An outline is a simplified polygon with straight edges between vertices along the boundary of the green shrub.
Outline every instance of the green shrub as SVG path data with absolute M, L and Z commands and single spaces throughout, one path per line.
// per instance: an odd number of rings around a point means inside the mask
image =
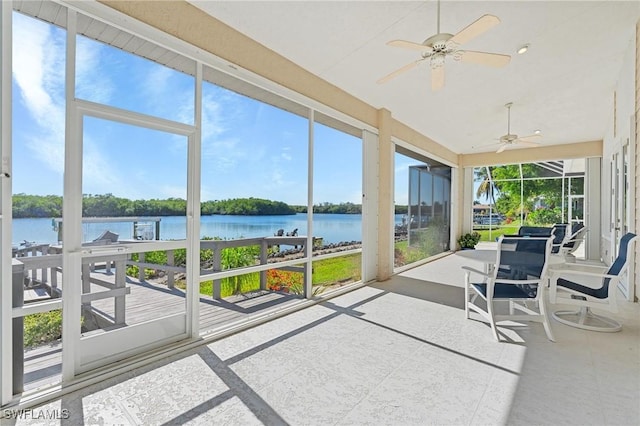
M 62 314 L 61 310 L 53 310 L 53 311 L 28 315 L 24 317 L 24 344 L 25 348 L 33 347 L 45 343 L 61 338 L 62 326 Z
M 457 241 L 461 248 L 473 248 L 477 245 L 481 238 L 481 235 L 477 232 L 473 232 L 471 233 L 467 233 L 460 236 Z
M 562 210 L 556 207 L 552 209 L 550 208 L 541 208 L 531 212 L 527 216 L 527 221 L 532 225 L 550 225 L 562 222 Z

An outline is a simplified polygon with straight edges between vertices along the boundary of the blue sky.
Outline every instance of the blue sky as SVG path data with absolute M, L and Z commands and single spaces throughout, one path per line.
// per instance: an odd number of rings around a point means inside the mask
M 283 201 L 290 204 L 307 204 L 307 120 L 205 82 L 203 90 L 202 159 L 202 200 L 254 197 Z M 64 89 L 65 31 L 14 12 L 13 85 L 13 193 L 61 195 L 63 191 L 65 110 Z M 83 119 L 83 193 L 100 194 L 108 193 L 133 199 L 186 197 L 187 159 L 187 141 L 185 137 L 88 117 Z M 76 97 L 87 100 L 193 125 L 194 78 L 80 36 L 77 43 Z M 314 203 L 361 202 L 362 160 L 362 140 L 316 123 L 314 157 Z M 399 155 L 396 160 L 396 203 L 406 204 L 407 167 L 417 162 Z

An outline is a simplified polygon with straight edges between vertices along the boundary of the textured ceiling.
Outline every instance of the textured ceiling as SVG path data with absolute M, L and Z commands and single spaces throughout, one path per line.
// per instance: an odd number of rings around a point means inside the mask
M 386 46 L 386 42 L 393 39 L 404 39 L 419 43 L 437 32 L 437 1 L 424 2 L 396 1 L 191 1 L 194 5 L 320 77 L 378 108 L 387 108 L 398 119 L 457 153 L 489 151 L 490 147 L 477 147 L 493 143 L 507 131 L 506 102 L 513 102 L 511 114 L 511 132 L 522 136 L 532 134 L 536 128 L 542 131 L 544 145 L 571 143 L 602 139 L 612 117 L 613 91 L 623 65 L 623 54 L 631 47 L 640 13 L 640 1 L 442 1 L 441 6 L 441 31 L 454 34 L 484 14 L 492 14 L 500 17 L 501 23 L 463 46 L 468 49 L 513 55 L 511 64 L 499 69 L 447 59 L 445 88 L 436 92 L 430 91 L 430 69 L 425 65 L 413 69 L 380 86 L 376 80 L 396 69 L 420 58 L 419 52 Z M 516 55 L 516 50 L 525 43 L 532 45 L 525 55 Z

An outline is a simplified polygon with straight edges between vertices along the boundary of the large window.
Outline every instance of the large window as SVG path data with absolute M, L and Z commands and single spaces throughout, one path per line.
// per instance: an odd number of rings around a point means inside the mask
M 13 283 L 14 299 L 22 299 L 24 306 L 41 306 L 40 312 L 14 318 L 14 324 L 22 323 L 20 330 L 14 327 L 14 341 L 22 340 L 24 347 L 22 359 L 16 354 L 15 373 L 24 373 L 13 380 L 18 389 L 31 390 L 60 382 L 62 351 L 62 312 L 60 304 L 46 307 L 43 303 L 59 300 L 66 275 L 61 269 L 62 259 L 52 256 L 47 266 L 38 261 L 57 248 L 58 236 L 52 225 L 52 218 L 60 218 L 62 207 L 63 175 L 65 168 L 64 154 L 65 132 L 65 68 L 66 30 L 14 11 L 13 16 L 13 91 L 12 114 L 13 121 L 12 160 L 12 188 L 13 208 L 12 231 Z
M 318 113 L 315 117 L 314 129 L 313 208 L 313 256 L 312 290 L 314 294 L 319 294 L 341 286 L 361 280 L 361 272 L 362 256 L 360 252 L 362 244 L 362 148 L 362 137 L 361 132 Z
M 585 159 L 528 163 L 474 168 L 473 228 L 481 234 L 484 241 L 491 241 L 503 234 L 516 234 L 520 226 L 550 226 L 556 223 L 584 223 L 584 191 Z
M 398 149 L 395 158 L 395 173 L 396 186 L 395 190 L 396 206 L 395 245 L 395 267 L 403 266 L 444 252 L 450 249 L 451 195 L 451 168 L 432 159 L 426 158 L 410 152 L 404 149 Z

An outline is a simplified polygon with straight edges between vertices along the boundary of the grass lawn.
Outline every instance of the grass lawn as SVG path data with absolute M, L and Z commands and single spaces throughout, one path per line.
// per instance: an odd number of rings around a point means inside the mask
M 500 225 L 496 227 L 491 229 L 491 233 L 488 229 L 484 230 L 474 230 L 481 235 L 480 241 L 486 241 L 484 242 L 495 241 L 500 235 L 516 235 L 520 226 L 519 224 L 515 225 L 512 224 L 508 225 Z
M 328 285 L 349 279 L 356 281 L 361 279 L 361 253 L 354 254 L 315 261 L 313 263 L 313 277 L 312 279 L 313 285 Z
M 315 261 L 313 263 L 313 273 L 312 280 L 313 286 L 321 285 L 325 286 L 349 280 L 356 281 L 361 279 L 361 253 L 357 253 L 348 255 Z M 226 297 L 235 293 L 236 286 L 240 286 L 240 293 L 244 293 L 260 289 L 259 273 L 252 273 L 234 277 L 223 279 L 221 285 L 221 296 Z M 213 281 L 205 281 L 200 284 L 200 294 L 210 296 L 213 294 Z M 186 288 L 183 281 L 175 284 L 180 288 Z

